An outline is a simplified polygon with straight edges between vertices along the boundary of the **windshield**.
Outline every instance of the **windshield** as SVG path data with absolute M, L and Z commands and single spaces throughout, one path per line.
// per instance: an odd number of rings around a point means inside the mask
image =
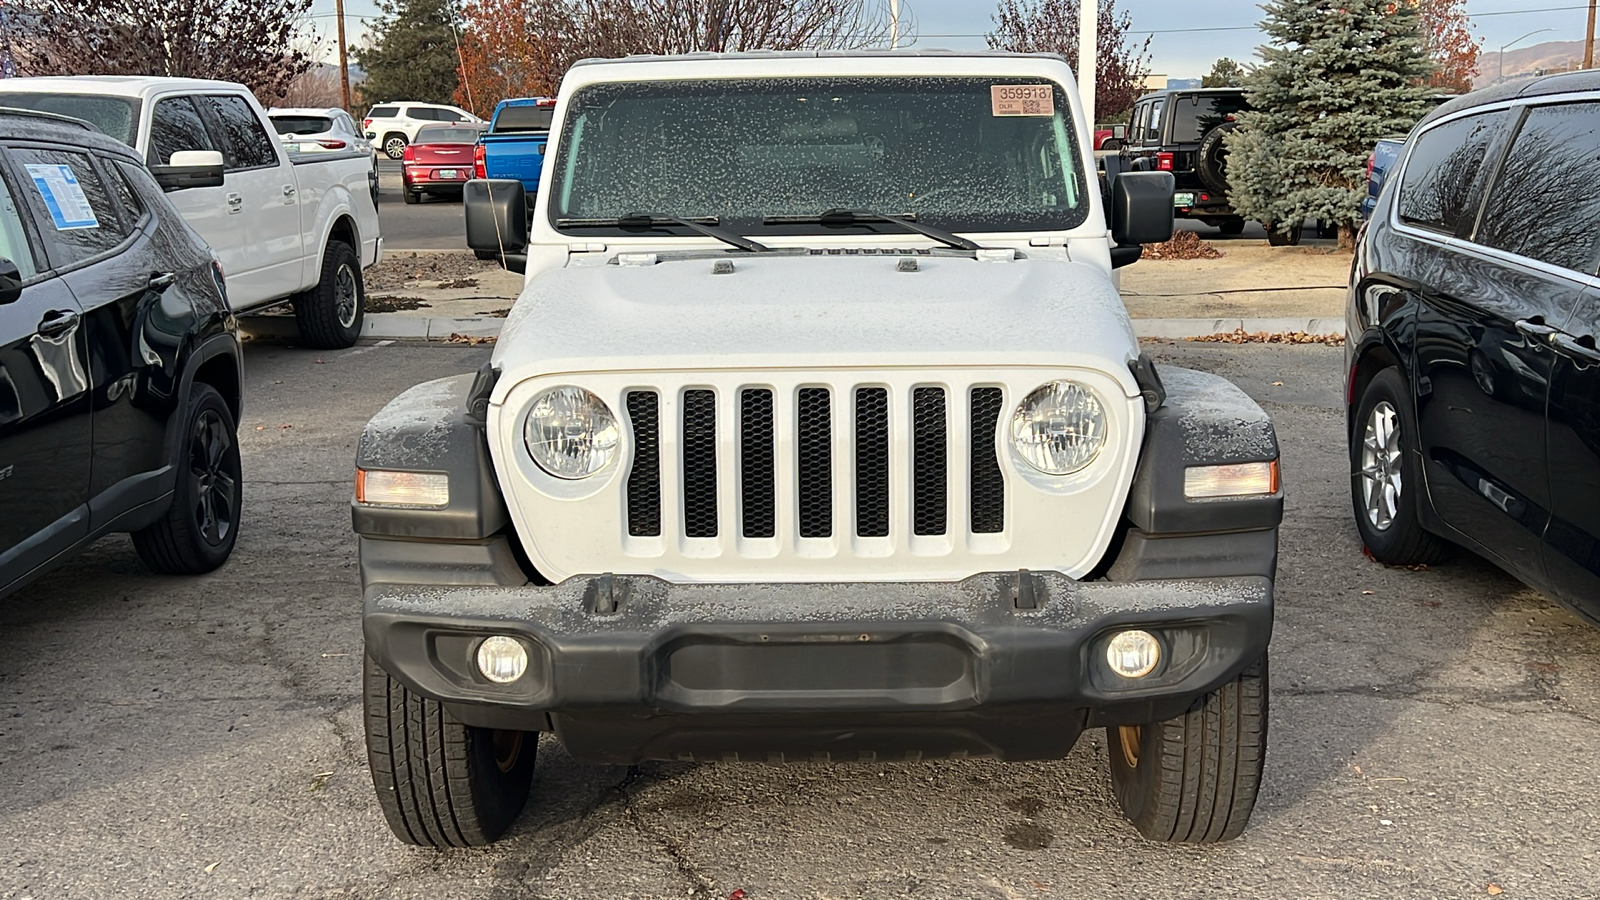
M 1242 94 L 1221 95 L 1181 95 L 1173 99 L 1171 105 L 1173 119 L 1170 139 L 1172 143 L 1198 143 L 1205 134 L 1237 113 L 1249 108 Z
M 426 126 L 418 130 L 414 144 L 467 143 L 474 143 L 483 131 L 476 127 L 443 126 Z
M 0 105 L 65 115 L 88 121 L 105 134 L 130 146 L 134 145 L 140 104 L 137 99 L 96 95 L 22 92 L 7 92 L 0 88 Z
M 495 133 L 537 131 L 549 131 L 553 120 L 554 106 L 545 106 L 520 105 L 504 107 L 495 118 L 492 129 Z
M 814 217 L 834 208 L 914 216 L 923 224 L 963 231 L 1066 230 L 1080 224 L 1087 215 L 1086 182 L 1079 160 L 1070 111 L 1063 89 L 1036 79 L 904 76 L 653 82 L 597 85 L 576 92 L 564 121 L 550 202 L 551 220 L 623 217 L 642 212 L 686 218 L 713 218 L 743 234 L 819 233 L 818 224 L 762 223 L 766 217 Z M 999 115 L 1023 104 L 1000 101 L 996 87 L 1032 84 L 1044 93 L 1030 115 Z M 859 234 L 892 228 L 862 221 L 852 226 Z
M 324 133 L 333 130 L 333 121 L 327 117 L 296 115 L 271 115 L 271 121 L 278 135 L 307 135 Z

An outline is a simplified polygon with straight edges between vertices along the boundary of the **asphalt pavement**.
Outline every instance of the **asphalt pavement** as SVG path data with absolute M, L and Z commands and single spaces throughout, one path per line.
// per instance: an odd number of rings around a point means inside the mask
M 386 254 L 415 250 L 467 250 L 460 197 L 424 196 L 419 204 L 404 204 L 402 193 L 401 163 L 380 156 L 379 163 L 380 185 L 378 207 Z
M 437 852 L 401 846 L 384 828 L 366 768 L 360 709 L 360 594 L 348 505 L 355 441 L 362 423 L 396 393 L 421 380 L 477 369 L 486 347 L 395 343 L 319 353 L 261 342 L 248 346 L 243 446 L 247 499 L 238 551 L 221 571 L 192 580 L 149 575 L 124 537 L 109 538 L 0 606 L 0 900 L 124 897 L 596 898 L 867 898 L 1242 897 L 1287 898 L 1600 898 L 1600 788 L 1590 764 L 1600 756 L 1600 632 L 1471 556 L 1425 570 L 1386 569 L 1363 558 L 1349 520 L 1338 348 L 1149 344 L 1156 358 L 1211 369 L 1236 380 L 1274 414 L 1282 439 L 1288 500 L 1272 656 L 1271 735 L 1263 790 L 1252 826 L 1233 844 L 1199 848 L 1146 843 L 1120 818 L 1109 791 L 1104 736 L 1090 732 L 1067 760 L 1047 763 L 947 762 L 894 765 L 647 764 L 634 768 L 582 764 L 545 739 L 529 808 L 503 842 L 485 850 Z

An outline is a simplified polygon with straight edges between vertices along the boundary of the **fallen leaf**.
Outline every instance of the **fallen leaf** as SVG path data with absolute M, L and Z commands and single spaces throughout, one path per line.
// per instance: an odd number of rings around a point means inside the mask
M 216 868 L 220 865 L 220 861 L 214 862 L 208 865 L 203 869 L 206 874 L 210 874 L 214 872 Z
M 1354 772 L 1359 775 L 1363 774 L 1363 769 L 1358 765 L 1354 765 L 1353 768 Z
M 259 425 L 255 427 L 255 431 L 263 431 L 265 430 L 265 426 Z
M 322 772 L 314 775 L 308 788 L 309 791 L 316 791 L 325 787 L 334 774 L 333 772 Z
M 1504 893 L 1504 889 L 1493 883 L 1488 883 L 1486 891 L 1488 895 L 1498 895 Z
M 1285 382 L 1279 381 L 1275 381 L 1270 383 L 1274 386 L 1283 386 Z
M 745 900 L 746 896 L 746 890 L 740 888 L 733 891 L 729 896 L 728 900 Z
M 1374 595 L 1376 591 L 1368 590 L 1362 590 L 1361 593 L 1363 595 Z

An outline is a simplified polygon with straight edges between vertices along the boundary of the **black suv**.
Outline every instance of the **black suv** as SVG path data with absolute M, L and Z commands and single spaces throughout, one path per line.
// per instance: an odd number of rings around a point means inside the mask
M 1234 115 L 1250 108 L 1241 88 L 1206 88 L 1158 91 L 1143 97 L 1135 104 L 1121 152 L 1124 168 L 1172 172 L 1176 185 L 1176 216 L 1195 219 L 1220 229 L 1225 236 L 1241 234 L 1246 220 L 1234 212 L 1228 201 L 1225 135 L 1235 127 Z
M 0 110 L 0 596 L 8 594 L 105 533 L 130 531 L 141 559 L 160 573 L 199 573 L 222 565 L 234 546 L 240 514 L 241 478 L 236 426 L 240 408 L 241 352 L 234 321 L 227 306 L 223 278 L 208 247 L 171 206 L 156 179 L 131 149 L 77 120 L 20 110 Z M 159 173 L 169 189 L 221 181 L 221 165 L 167 169 Z
M 1600 622 L 1600 276 L 1600 74 L 1590 71 L 1552 76 L 1497 86 L 1452 100 L 1429 114 L 1410 135 L 1357 247 L 1348 309 L 1349 433 L 1354 508 L 1359 532 L 1373 556 L 1393 565 L 1436 561 L 1452 544 L 1464 545 Z

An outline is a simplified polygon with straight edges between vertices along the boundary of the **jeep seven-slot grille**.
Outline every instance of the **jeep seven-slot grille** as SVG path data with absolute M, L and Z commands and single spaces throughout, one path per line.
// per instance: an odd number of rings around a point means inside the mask
M 944 535 L 950 530 L 951 405 L 944 387 L 914 387 L 910 392 L 910 421 L 895 426 L 892 419 L 903 411 L 887 388 L 863 387 L 845 392 L 845 420 L 854 433 L 835 435 L 835 390 L 825 387 L 804 387 L 789 395 L 783 411 L 770 388 L 744 388 L 738 392 L 737 423 L 718 423 L 716 393 L 708 389 L 684 390 L 679 418 L 678 452 L 681 468 L 682 536 L 693 538 L 716 538 L 720 527 L 735 527 L 744 538 L 771 538 L 786 533 L 805 538 L 829 538 L 835 534 L 835 484 L 835 460 L 842 446 L 851 471 L 856 536 L 867 538 L 889 537 L 894 504 L 904 504 L 913 535 Z M 997 386 L 970 389 L 970 417 L 962 450 L 968 469 L 970 531 L 981 535 L 1004 531 L 1006 483 L 995 451 L 1004 393 Z M 626 488 L 628 533 L 633 536 L 660 536 L 663 532 L 660 394 L 633 390 L 625 398 L 634 444 Z M 717 428 L 736 428 L 739 449 L 731 462 L 738 467 L 738 509 L 724 511 L 740 520 L 719 522 Z M 777 520 L 784 496 L 792 500 L 793 519 L 786 525 Z M 901 429 L 909 459 L 896 458 L 894 433 Z M 778 464 L 779 447 L 792 447 L 794 467 Z M 910 496 L 895 496 L 908 486 Z

